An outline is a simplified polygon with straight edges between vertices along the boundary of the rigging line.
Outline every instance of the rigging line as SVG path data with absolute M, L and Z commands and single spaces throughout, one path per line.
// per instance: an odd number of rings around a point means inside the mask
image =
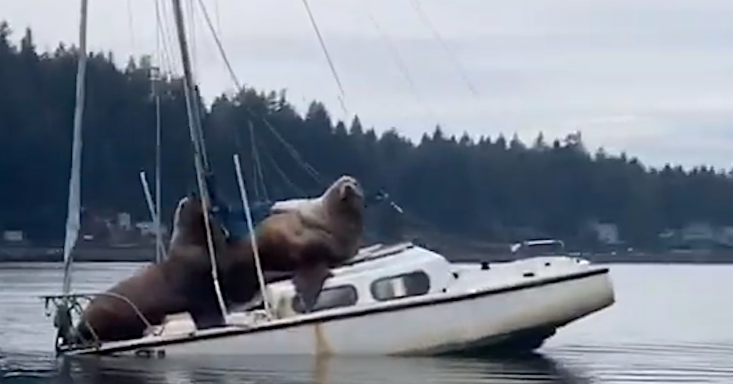
M 220 13 L 219 6 L 219 0 L 214 0 L 214 10 L 216 23 L 217 29 L 218 34 L 221 36 L 223 35 L 221 25 Z
M 163 20 L 161 16 L 160 2 L 161 0 L 156 0 L 155 3 L 156 31 L 156 52 L 158 55 L 158 66 L 166 67 L 164 72 L 167 76 L 173 68 L 171 57 L 172 55 L 169 46 L 164 28 Z
M 277 172 L 290 187 L 292 189 L 300 196 L 306 196 L 305 191 L 298 187 L 287 175 L 279 166 L 271 154 L 266 151 L 264 151 L 266 158 L 269 159 L 272 165 Z M 258 145 L 262 145 L 259 142 Z
M 170 20 L 170 16 L 167 12 L 173 12 L 173 9 L 162 12 L 163 26 L 165 33 L 164 37 L 165 35 L 168 39 L 168 44 L 171 49 L 171 58 L 174 65 L 178 68 L 182 66 L 182 60 L 176 53 L 175 55 L 176 39 L 175 22 Z
M 234 136 L 234 153 L 239 156 L 242 152 L 242 139 L 238 127 L 236 127 L 231 131 Z M 259 200 L 260 198 L 259 188 L 257 186 L 257 176 L 254 169 L 252 170 L 254 177 L 253 176 L 254 183 L 253 181 L 254 187 L 254 194 L 255 200 Z
M 162 48 L 157 51 L 159 58 L 158 65 L 162 67 L 165 70 L 159 72 L 159 80 L 169 80 L 169 76 L 174 70 L 176 62 L 174 58 L 172 45 L 169 40 L 172 36 L 166 29 L 166 24 L 165 13 L 161 11 L 159 2 L 164 0 L 156 0 L 155 3 L 156 29 L 157 31 L 156 48 L 157 50 L 158 43 Z
M 127 9 L 128 23 L 128 27 L 130 35 L 131 50 L 134 55 L 135 49 L 135 42 L 134 25 L 132 8 L 132 4 L 131 0 L 127 0 Z
M 264 124 L 283 145 L 299 165 L 304 168 L 307 174 L 312 177 L 317 184 L 324 184 L 322 176 L 319 172 L 303 159 L 299 152 L 281 136 L 265 116 L 261 116 L 260 118 Z M 205 6 L 202 0 L 197 0 L 207 25 L 215 41 L 215 43 L 234 84 L 240 94 L 244 93 L 244 89 L 235 72 L 227 56 L 220 39 L 214 28 Z M 252 118 L 258 118 L 257 114 L 247 105 L 241 104 Z
M 474 96 L 475 98 L 479 99 L 479 95 L 473 84 L 470 80 L 461 64 L 432 23 L 423 9 L 418 0 L 410 0 L 411 3 L 416 12 L 433 35 L 433 37 L 437 40 L 444 50 L 446 54 L 452 62 L 467 86 Z
M 297 150 L 281 136 L 279 132 L 263 117 L 262 119 L 267 127 L 293 157 L 306 171 L 317 183 L 323 184 L 322 175 L 314 168 L 308 163 L 304 161 Z
M 256 155 L 252 152 L 253 161 L 252 162 L 253 169 L 252 170 L 254 189 L 254 196 L 256 200 L 260 200 L 261 198 L 259 185 L 257 181 L 257 172 L 254 157 L 258 155 Z M 242 151 L 242 142 L 241 138 L 240 131 L 236 126 L 232 131 L 234 136 L 235 146 L 235 153 L 240 154 Z
M 197 52 L 198 54 L 197 46 L 195 24 L 195 6 L 193 0 L 189 0 L 185 2 L 186 7 L 188 20 L 187 21 L 187 25 L 189 25 L 188 32 L 188 39 L 191 43 L 191 68 L 194 81 L 194 84 L 198 84 L 197 79 L 198 79 Z
M 195 105 L 196 107 L 194 111 L 197 121 L 203 121 L 202 114 L 205 114 L 205 106 L 201 99 L 200 85 L 198 82 L 197 50 L 196 31 L 195 26 L 196 18 L 195 5 L 194 0 L 188 0 L 185 4 L 188 11 L 188 19 L 187 24 L 191 26 L 188 29 L 188 35 L 187 39 L 191 42 L 190 48 L 191 66 L 191 72 L 192 82 L 194 85 Z M 202 152 L 204 165 L 207 170 L 209 166 L 208 157 L 208 152 Z M 202 128 L 196 131 L 200 138 L 201 142 L 204 142 L 204 132 Z
M 380 35 L 388 49 L 392 54 L 394 60 L 401 71 L 413 94 L 415 96 L 419 103 L 423 104 L 429 115 L 440 125 L 440 120 L 432 107 L 423 99 L 418 91 L 415 83 L 411 76 L 407 67 L 401 58 L 397 50 L 382 29 L 369 8 L 364 0 L 360 0 L 361 3 L 369 19 Z
M 156 25 L 155 54 L 155 62 L 158 67 L 152 81 L 152 87 L 155 104 L 156 126 L 155 176 L 155 210 L 156 242 L 158 246 L 156 249 L 156 262 L 161 262 L 165 256 L 165 249 L 162 238 L 162 192 L 161 188 L 162 164 L 162 127 L 160 101 L 159 83 L 161 79 L 160 67 L 162 59 L 161 40 L 161 36 L 158 32 L 159 22 L 159 8 L 157 0 L 155 2 Z
M 161 34 L 159 33 L 160 29 L 160 12 L 159 7 L 158 0 L 155 0 L 154 5 L 154 9 L 156 21 L 156 29 L 155 48 L 154 61 L 157 66 L 161 65 L 163 60 L 162 57 L 163 57 L 162 53 Z
M 308 2 L 308 0 L 302 0 L 302 2 L 305 7 L 309 17 L 310 22 L 316 34 L 327 61 L 329 65 L 330 69 L 340 91 L 340 96 L 339 101 L 345 115 L 348 116 L 348 110 L 345 103 L 345 94 L 344 89 L 341 82 L 336 70 L 335 66 L 332 60 L 316 22 Z
M 261 162 L 259 157 L 259 153 L 257 149 L 255 136 L 254 133 L 254 125 L 250 119 L 249 124 L 250 138 L 253 156 L 254 169 L 255 175 L 259 177 L 260 184 L 262 192 L 262 196 L 264 196 L 265 200 L 269 200 L 269 198 L 264 179 L 264 175 L 262 171 Z
M 259 184 L 258 173 L 256 164 L 253 160 L 252 163 L 252 177 L 254 181 L 254 188 L 255 196 L 256 200 L 260 201 L 262 199 L 261 188 L 260 189 Z M 251 144 L 251 151 L 255 148 L 254 144 Z M 252 153 L 254 153 L 253 150 Z
M 171 32 L 171 25 L 170 20 L 167 13 L 165 9 L 159 14 L 162 16 L 160 22 L 160 28 L 159 30 L 163 39 L 163 43 L 166 54 L 168 58 L 169 69 L 172 73 L 175 68 L 179 67 L 182 65 L 178 56 L 173 54 L 173 50 L 174 44 L 172 40 L 174 35 Z M 163 7 L 166 7 L 167 2 L 163 2 Z

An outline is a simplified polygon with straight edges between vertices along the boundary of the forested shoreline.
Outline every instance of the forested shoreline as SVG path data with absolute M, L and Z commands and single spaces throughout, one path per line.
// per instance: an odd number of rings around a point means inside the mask
M 432 126 L 417 144 L 399 135 L 399 126 L 382 134 L 362 125 L 358 117 L 349 122 L 333 121 L 323 105 L 314 101 L 303 116 L 287 101 L 285 92 L 263 92 L 248 88 L 243 94 L 219 96 L 202 115 L 210 161 L 229 196 L 237 197 L 231 155 L 240 152 L 254 197 L 270 200 L 321 193 L 324 185 L 345 172 L 358 177 L 369 190 L 385 189 L 402 206 L 413 225 L 464 237 L 499 242 L 542 237 L 555 237 L 570 241 L 593 243 L 588 225 L 595 222 L 616 224 L 625 243 L 640 247 L 656 246 L 661 232 L 701 221 L 718 227 L 733 225 L 733 179 L 726 173 L 716 172 L 711 166 L 686 170 L 672 164 L 659 169 L 648 168 L 632 156 L 606 154 L 602 149 L 589 154 L 578 131 L 563 138 L 545 138 L 541 134 L 531 143 L 523 143 L 509 133 L 492 137 L 449 136 Z M 32 241 L 50 242 L 63 238 L 70 161 L 77 49 L 62 44 L 51 52 L 37 52 L 29 29 L 19 39 L 4 22 L 0 29 L 0 230 L 23 230 Z M 87 212 L 130 212 L 135 220 L 147 220 L 148 213 L 137 174 L 142 170 L 154 175 L 156 118 L 149 57 L 131 60 L 124 69 L 114 66 L 112 53 L 94 53 L 89 55 L 84 130 L 82 197 Z M 161 97 L 163 213 L 167 219 L 179 198 L 195 186 L 185 106 L 180 78 L 168 75 L 156 82 Z M 312 166 L 321 176 L 319 183 L 304 164 Z M 255 147 L 263 178 L 255 171 Z M 295 149 L 302 160 L 298 161 L 291 149 Z

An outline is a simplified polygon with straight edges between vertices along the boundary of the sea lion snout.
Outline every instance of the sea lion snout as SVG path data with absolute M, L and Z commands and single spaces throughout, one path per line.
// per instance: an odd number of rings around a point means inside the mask
M 360 200 L 364 200 L 364 193 L 362 188 L 359 182 L 354 178 L 350 176 L 342 176 L 342 178 L 338 181 L 339 185 L 339 196 L 342 201 L 347 201 L 355 198 Z

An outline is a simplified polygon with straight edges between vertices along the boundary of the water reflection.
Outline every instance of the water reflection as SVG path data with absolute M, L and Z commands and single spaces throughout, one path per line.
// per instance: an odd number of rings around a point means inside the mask
M 312 383 L 325 384 L 340 383 L 379 384 L 452 383 L 561 383 L 575 384 L 588 383 L 591 381 L 577 372 L 573 372 L 550 359 L 540 355 L 531 355 L 526 357 L 509 359 L 485 358 L 359 358 L 353 357 L 320 359 L 301 357 L 259 357 L 203 359 L 149 360 L 130 358 L 68 358 L 63 360 L 55 382 L 79 384 L 115 383 L 146 384 L 230 383 L 253 383 L 286 384 Z
M 313 360 L 264 357 L 208 361 L 93 359 L 56 360 L 52 357 L 54 330 L 51 320 L 45 316 L 39 295 L 58 293 L 62 276 L 59 264 L 0 264 L 0 383 L 214 383 L 368 383 L 372 382 L 421 384 L 456 383 L 665 383 L 733 383 L 733 309 L 725 305 L 733 288 L 733 266 L 635 265 L 613 265 L 612 272 L 618 302 L 612 307 L 563 329 L 542 348 L 541 352 L 553 360 L 537 356 L 520 360 L 468 359 L 330 359 L 317 366 Z M 139 269 L 142 265 L 119 263 L 75 264 L 74 289 L 83 292 L 102 290 Z

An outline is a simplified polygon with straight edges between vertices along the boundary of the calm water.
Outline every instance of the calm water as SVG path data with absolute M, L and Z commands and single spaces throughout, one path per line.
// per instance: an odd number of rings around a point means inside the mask
M 733 271 L 733 266 L 639 265 L 613 265 L 611 269 L 618 301 L 613 307 L 564 328 L 542 348 L 536 358 L 518 360 L 474 359 L 368 358 L 331 359 L 317 364 L 310 358 L 243 358 L 208 361 L 98 359 L 55 360 L 52 353 L 53 327 L 38 296 L 58 292 L 61 284 L 61 264 L 0 264 L 0 382 L 115 383 L 405 383 L 615 383 L 733 383 Z M 75 291 L 97 291 L 134 272 L 141 264 L 82 264 L 77 266 Z

